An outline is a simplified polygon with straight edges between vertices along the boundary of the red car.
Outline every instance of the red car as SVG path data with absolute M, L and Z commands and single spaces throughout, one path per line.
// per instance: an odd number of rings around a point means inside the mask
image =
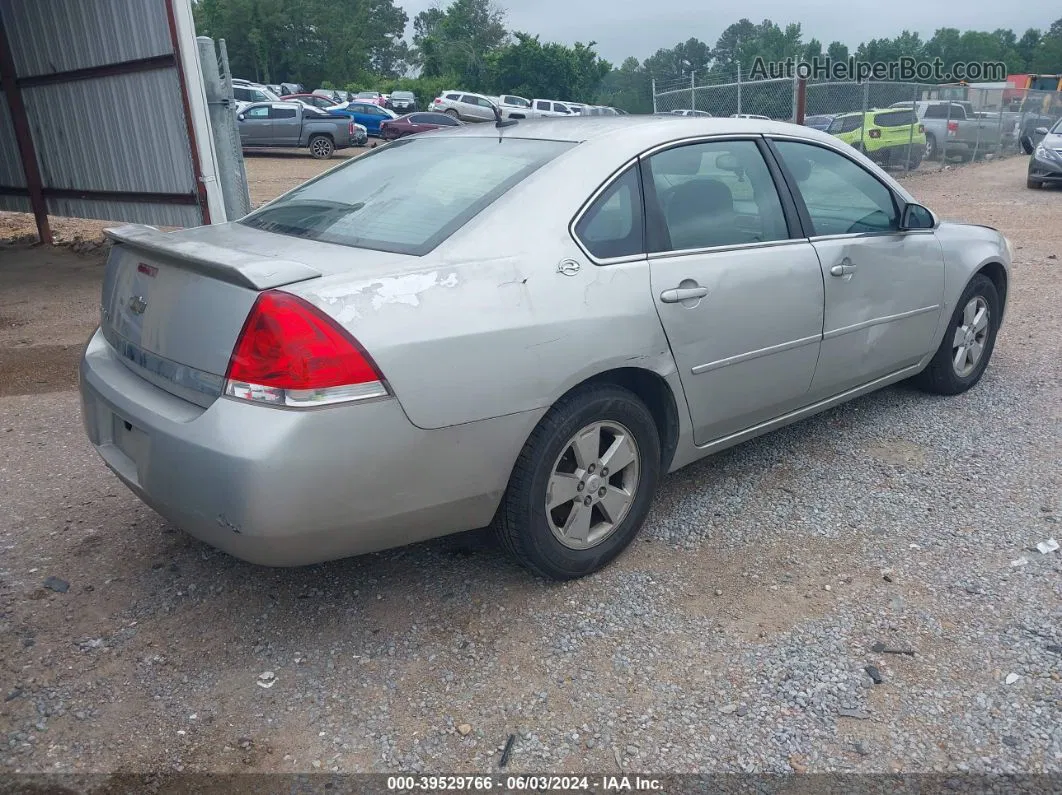
M 414 134 L 451 126 L 462 126 L 462 122 L 443 113 L 431 112 L 419 112 L 410 114 L 391 120 L 383 121 L 380 126 L 380 136 L 386 140 L 393 140 Z

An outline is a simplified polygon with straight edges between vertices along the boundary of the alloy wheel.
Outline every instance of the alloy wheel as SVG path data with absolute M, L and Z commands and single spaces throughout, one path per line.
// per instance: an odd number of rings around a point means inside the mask
M 588 549 L 599 545 L 617 529 L 630 510 L 638 487 L 641 468 L 638 444 L 629 430 L 617 422 L 606 421 L 587 425 L 571 437 L 554 463 L 548 483 L 546 497 L 546 515 L 551 531 L 560 543 L 571 549 Z
M 966 305 L 955 329 L 952 342 L 952 362 L 955 373 L 961 378 L 967 377 L 975 370 L 983 355 L 989 331 L 990 319 L 989 305 L 983 296 L 976 295 Z

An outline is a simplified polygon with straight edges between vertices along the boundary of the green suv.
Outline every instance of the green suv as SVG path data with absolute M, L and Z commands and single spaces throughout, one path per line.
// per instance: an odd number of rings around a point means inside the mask
M 840 114 L 834 117 L 826 131 L 841 140 L 857 148 L 874 161 L 884 166 L 906 166 L 910 169 L 918 168 L 925 152 L 926 139 L 924 126 L 920 124 L 913 110 L 892 108 Z

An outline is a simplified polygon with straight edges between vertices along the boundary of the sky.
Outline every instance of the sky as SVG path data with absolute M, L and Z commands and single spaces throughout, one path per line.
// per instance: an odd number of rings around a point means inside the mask
M 668 48 L 693 36 L 713 46 L 724 29 L 745 16 L 756 24 L 768 17 L 781 26 L 793 22 L 801 22 L 805 40 L 816 37 L 826 46 L 835 39 L 853 48 L 866 39 L 897 36 L 905 28 L 929 38 L 938 27 L 992 31 L 998 28 L 1012 28 L 1019 36 L 1030 26 L 1045 30 L 1062 15 L 1060 0 L 1023 0 L 1015 4 L 989 0 L 848 0 L 844 4 L 829 0 L 717 0 L 656 0 L 652 2 L 617 2 L 613 0 L 495 0 L 507 12 L 508 28 L 541 35 L 542 40 L 566 43 L 596 41 L 598 54 L 617 65 L 631 55 L 643 60 L 661 48 Z M 447 0 L 397 0 L 411 18 L 432 5 L 448 5 Z

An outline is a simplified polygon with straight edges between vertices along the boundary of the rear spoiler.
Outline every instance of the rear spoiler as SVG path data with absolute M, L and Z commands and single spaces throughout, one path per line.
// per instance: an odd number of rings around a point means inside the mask
M 235 249 L 184 239 L 176 235 L 164 233 L 154 227 L 135 224 L 105 230 L 105 235 L 115 243 L 145 252 L 215 279 L 255 290 L 262 290 L 320 277 L 321 272 L 302 262 L 275 259 Z

